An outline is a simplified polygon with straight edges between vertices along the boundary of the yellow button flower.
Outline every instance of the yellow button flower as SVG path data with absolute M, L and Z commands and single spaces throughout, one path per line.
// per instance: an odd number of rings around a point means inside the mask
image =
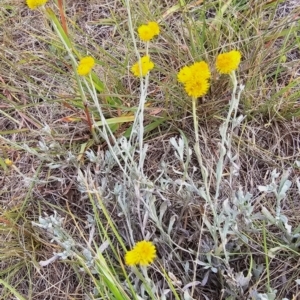
M 209 79 L 211 75 L 208 64 L 206 62 L 202 61 L 198 62 L 196 62 L 192 65 L 190 66 L 191 70 L 191 71 L 194 75 L 195 76 L 200 77 L 204 79 Z
M 185 66 L 181 68 L 177 75 L 177 79 L 179 82 L 184 84 L 184 87 L 187 94 L 192 97 L 195 98 L 203 96 L 208 92 L 209 86 L 209 79 L 211 75 L 208 64 L 203 61 L 199 61 L 201 62 L 196 62 L 190 66 Z
M 237 69 L 240 63 L 241 59 L 241 54 L 240 52 L 236 50 L 232 50 L 232 51 L 221 54 L 217 55 L 216 66 L 217 71 L 221 74 L 229 74 L 233 71 Z
M 147 75 L 149 71 L 153 69 L 154 67 L 154 63 L 150 60 L 150 56 L 146 55 L 147 56 L 143 56 L 140 61 L 141 63 L 141 69 L 140 71 L 140 66 L 139 62 L 136 63 L 132 66 L 131 71 L 134 75 L 134 76 L 139 77 L 143 77 Z
M 143 240 L 137 243 L 136 244 L 132 250 L 127 252 L 125 256 L 125 263 L 129 266 L 137 265 L 146 266 L 152 263 L 156 257 L 156 250 L 155 246 L 152 242 Z
M 183 66 L 185 67 L 181 68 L 177 76 L 177 79 L 179 82 L 184 84 L 185 83 L 192 77 L 192 72 L 190 67 L 188 66 Z
M 148 24 L 141 25 L 138 29 L 138 33 L 139 37 L 142 41 L 149 41 L 155 37 L 153 36 L 159 35 L 160 31 L 160 29 L 158 23 L 154 22 L 148 22 Z
M 7 166 L 10 167 L 13 165 L 13 161 L 12 161 L 8 158 L 7 157 L 4 161 Z
M 209 84 L 208 80 L 200 77 L 201 78 L 194 78 L 186 82 L 184 87 L 187 94 L 191 97 L 196 98 L 204 96 L 208 91 L 209 89 Z
M 26 0 L 26 2 L 29 8 L 31 9 L 35 9 L 40 6 L 44 5 L 49 0 Z
M 81 59 L 77 68 L 77 72 L 79 74 L 77 75 L 84 76 L 88 75 L 91 71 L 95 64 L 93 57 L 89 56 L 88 56 Z
M 160 30 L 159 26 L 157 22 L 148 22 L 148 26 L 152 31 L 154 35 L 159 35 L 160 31 Z

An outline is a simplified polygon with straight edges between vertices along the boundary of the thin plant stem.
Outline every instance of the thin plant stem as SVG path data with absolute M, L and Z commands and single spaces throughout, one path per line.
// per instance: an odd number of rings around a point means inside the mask
M 139 163 L 137 167 L 138 175 L 139 177 L 143 177 L 143 169 L 145 152 L 144 145 L 144 108 L 146 100 L 148 93 L 147 93 L 149 82 L 149 74 L 147 74 L 145 79 L 140 75 L 140 96 L 138 108 L 136 111 L 135 118 L 132 126 L 132 130 L 129 139 L 129 143 L 132 147 L 132 153 L 134 153 L 138 145 L 139 151 Z M 125 1 L 128 17 L 128 23 L 129 29 L 132 39 L 135 52 L 138 59 L 139 65 L 140 73 L 142 73 L 142 67 L 141 58 L 137 46 L 133 26 L 132 22 L 132 18 L 130 6 L 130 0 Z M 132 145 L 131 144 L 135 136 L 137 136 L 137 142 Z M 148 54 L 149 43 L 147 41 L 146 46 L 146 54 Z
M 234 118 L 236 117 L 237 109 L 239 102 L 240 96 L 240 92 L 237 98 L 236 96 L 237 88 L 238 85 L 235 72 L 234 70 L 230 75 L 230 77 L 233 83 L 233 88 L 232 95 L 230 103 L 229 111 L 228 112 L 227 117 L 220 130 L 222 139 L 221 138 L 220 151 L 220 155 L 219 160 L 217 165 L 216 180 L 216 185 L 215 202 L 218 199 L 220 190 L 220 185 L 223 172 L 224 159 L 226 152 L 225 144 L 227 140 L 228 144 L 229 141 L 227 139 L 227 132 L 229 125 L 230 120 L 233 110 L 234 112 Z
M 195 135 L 195 145 L 194 147 L 195 151 L 198 161 L 202 176 L 205 188 L 205 190 L 206 198 L 209 203 L 213 213 L 215 221 L 217 216 L 216 211 L 210 196 L 209 189 L 208 180 L 207 182 L 208 177 L 208 173 L 206 168 L 203 163 L 201 150 L 200 147 L 199 133 L 198 126 L 198 118 L 196 112 L 196 104 L 197 100 L 196 98 L 192 98 L 192 103 L 193 119 Z
M 91 133 L 93 132 L 93 128 L 91 119 L 90 114 L 88 107 L 88 103 L 86 102 L 84 102 L 84 108 L 87 120 L 88 125 Z
M 66 35 L 68 36 L 68 32 L 67 25 L 66 21 L 65 14 L 63 7 L 63 0 L 58 0 L 58 4 L 61 20 L 62 26 Z

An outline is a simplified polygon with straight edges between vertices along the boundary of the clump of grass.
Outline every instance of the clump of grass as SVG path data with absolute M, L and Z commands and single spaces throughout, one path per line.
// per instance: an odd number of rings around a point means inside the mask
M 3 271 L 1 297 L 32 298 L 45 291 L 41 297 L 45 299 L 52 286 L 53 297 L 59 297 L 68 291 L 74 298 L 101 299 L 291 299 L 297 297 L 299 234 L 297 213 L 300 187 L 298 176 L 299 160 L 297 137 L 297 78 L 290 74 L 288 53 L 297 46 L 297 38 L 289 38 L 297 31 L 290 15 L 273 22 L 278 2 L 252 4 L 245 1 L 213 1 L 196 4 L 158 2 L 154 8 L 151 4 L 125 2 L 120 9 L 107 2 L 102 17 L 94 19 L 95 7 L 59 1 L 48 1 L 46 6 L 33 11 L 23 8 L 28 14 L 23 24 L 43 24 L 34 28 L 29 25 L 23 32 L 33 46 L 15 42 L 20 36 L 7 39 L 10 28 L 5 28 L 3 35 L 7 53 L 14 62 L 3 56 L 3 70 L 10 70 L 12 76 L 1 77 L 2 101 L 0 108 L 2 126 L 0 163 L 4 209 L 1 214 L 2 231 L 9 244 L 1 244 Z M 20 8 L 6 4 L 1 9 L 9 24 L 16 26 L 13 18 Z M 105 43 L 96 35 L 107 27 L 112 39 Z M 228 68 L 228 58 L 222 54 L 234 49 L 234 68 Z M 29 285 L 35 275 L 46 279 L 35 286 Z M 240 59 L 236 54 L 242 52 L 242 61 L 235 74 Z M 287 19 L 291 21 L 291 29 L 285 27 Z M 134 255 L 128 261 L 128 253 Z M 78 18 L 78 24 L 71 20 Z

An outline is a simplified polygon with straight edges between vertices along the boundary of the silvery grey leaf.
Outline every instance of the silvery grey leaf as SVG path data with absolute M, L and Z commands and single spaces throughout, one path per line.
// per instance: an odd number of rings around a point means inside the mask
M 247 288 L 251 279 L 252 275 L 250 274 L 249 273 L 246 277 L 242 272 L 238 272 L 240 273 L 235 274 L 235 279 L 238 285 L 239 286 L 243 288 Z
M 185 285 L 182 289 L 184 291 L 189 288 L 192 287 L 196 286 L 202 283 L 199 281 L 194 281 L 192 282 L 191 282 Z

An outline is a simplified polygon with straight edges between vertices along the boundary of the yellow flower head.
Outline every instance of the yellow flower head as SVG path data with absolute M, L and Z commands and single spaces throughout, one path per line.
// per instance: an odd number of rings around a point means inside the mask
M 209 79 L 211 75 L 208 64 L 206 62 L 202 61 L 198 62 L 196 62 L 192 65 L 190 66 L 192 73 L 195 77 L 200 77 L 204 79 Z
M 201 62 L 196 62 L 190 66 L 185 66 L 181 68 L 177 76 L 179 82 L 184 84 L 185 92 L 190 96 L 195 98 L 200 97 L 204 95 L 208 92 L 209 87 L 209 83 L 208 81 L 211 75 L 208 64 L 203 61 L 199 61 Z
M 149 41 L 155 37 L 153 36 L 159 35 L 160 31 L 160 29 L 158 23 L 154 22 L 148 22 L 148 23 L 146 26 L 145 24 L 140 26 L 138 29 L 138 33 L 139 37 L 142 41 Z
M 13 165 L 13 161 L 12 161 L 8 158 L 7 157 L 4 161 L 7 166 L 10 167 Z
M 88 75 L 91 71 L 95 64 L 93 57 L 89 56 L 88 56 L 81 59 L 77 68 L 77 72 L 79 74 L 77 75 L 84 76 Z
M 193 79 L 186 82 L 184 87 L 187 94 L 191 97 L 196 98 L 204 96 L 208 91 L 209 87 L 209 83 L 208 80 L 200 77 L 198 78 L 193 78 Z
M 160 30 L 159 26 L 157 22 L 155 22 L 151 21 L 153 22 L 148 22 L 148 26 L 152 31 L 154 35 L 159 35 L 160 31 Z
M 49 0 L 26 0 L 26 2 L 29 8 L 31 9 L 35 9 L 40 6 L 44 5 Z
M 184 84 L 185 83 L 192 77 L 192 72 L 190 67 L 188 66 L 183 66 L 185 67 L 181 68 L 177 76 L 177 78 L 179 82 Z
M 131 71 L 136 77 L 143 77 L 147 75 L 149 71 L 153 69 L 154 67 L 154 63 L 150 60 L 150 56 L 148 55 L 144 56 L 140 59 L 140 62 L 137 62 L 132 66 Z M 141 71 L 140 68 L 140 63 L 141 65 Z
M 125 263 L 130 266 L 136 265 L 138 264 L 142 266 L 146 266 L 152 263 L 156 257 L 156 249 L 153 243 L 152 242 L 143 240 L 137 243 L 136 244 L 132 250 L 127 252 L 125 256 Z
M 241 58 L 241 54 L 240 52 L 236 50 L 232 50 L 232 51 L 225 53 L 217 55 L 216 66 L 217 71 L 221 74 L 229 74 L 233 71 L 237 69 L 240 63 Z

